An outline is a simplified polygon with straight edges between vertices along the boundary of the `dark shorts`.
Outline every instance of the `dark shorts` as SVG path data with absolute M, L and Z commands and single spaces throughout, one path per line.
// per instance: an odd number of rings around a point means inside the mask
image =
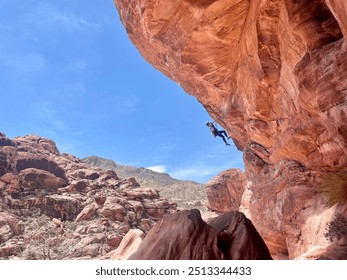
M 211 132 L 214 137 L 221 135 L 220 134 L 218 130 L 214 130 L 212 131 Z

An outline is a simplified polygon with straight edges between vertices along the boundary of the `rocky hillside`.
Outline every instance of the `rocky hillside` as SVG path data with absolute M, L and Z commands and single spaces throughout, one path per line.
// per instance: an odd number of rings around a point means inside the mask
M 196 182 L 185 180 L 177 180 L 165 173 L 160 173 L 144 168 L 139 168 L 131 166 L 116 164 L 114 161 L 93 156 L 82 159 L 82 161 L 92 166 L 98 167 L 107 170 L 113 170 L 121 178 L 126 178 L 133 177 L 143 187 L 155 188 L 158 189 L 163 197 L 169 198 L 177 202 L 178 206 L 184 209 L 189 209 L 196 208 L 205 211 L 207 210 L 205 206 L 207 199 L 204 185 Z
M 184 0 L 173 1 L 157 0 L 140 1 L 134 0 L 115 0 L 120 17 L 130 38 L 142 55 L 156 68 L 181 85 L 186 92 L 195 96 L 206 109 L 213 119 L 226 129 L 239 149 L 243 151 L 245 165 L 246 187 L 241 197 L 240 206 L 260 232 L 274 257 L 291 259 L 300 258 L 347 258 L 347 124 L 347 2 L 335 0 L 312 0 L 296 1 L 290 0 L 238 1 L 214 0 L 206 1 Z M 238 192 L 232 201 L 238 201 L 240 196 Z M 228 203 L 222 209 L 231 209 Z
M 176 210 L 176 203 L 161 197 L 156 189 L 143 187 L 133 178 L 126 178 L 120 179 L 114 171 L 95 168 L 68 154 L 61 154 L 53 141 L 33 135 L 10 139 L 0 132 L 0 259 L 86 259 L 117 258 L 117 249 L 125 235 L 130 231 L 138 230 L 143 238 L 150 228 L 163 216 Z

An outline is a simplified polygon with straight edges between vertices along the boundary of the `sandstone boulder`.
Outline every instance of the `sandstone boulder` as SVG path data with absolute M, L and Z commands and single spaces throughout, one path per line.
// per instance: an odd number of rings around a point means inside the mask
M 83 220 L 89 220 L 93 219 L 96 214 L 98 209 L 99 209 L 99 205 L 97 203 L 93 203 L 89 205 L 88 205 L 80 212 L 76 218 L 76 222 L 79 222 Z
M 0 147 L 9 146 L 16 146 L 16 143 L 12 140 L 8 138 L 7 138 L 5 134 L 1 133 L 0 136 Z
M 17 241 L 16 240 L 12 240 L 8 242 L 7 242 L 4 244 L 0 245 L 0 258 L 7 257 L 5 256 L 20 254 L 23 250 L 23 244 L 21 244 Z
M 128 258 L 130 259 L 137 260 L 141 259 L 144 260 L 148 259 L 157 260 L 181 260 L 188 259 L 192 260 L 221 259 L 222 255 L 217 246 L 217 232 L 211 227 L 206 224 L 201 218 L 198 210 L 183 211 L 167 216 L 157 223 L 149 232 L 135 253 Z
M 81 210 L 81 206 L 79 200 L 75 198 L 67 196 L 61 196 L 54 194 L 56 195 L 38 197 L 38 198 L 31 200 L 31 205 L 36 208 L 40 209 L 40 213 L 52 218 L 57 218 L 62 221 L 71 220 L 75 219 L 77 215 Z
M 229 169 L 219 174 L 208 182 L 205 187 L 208 200 L 208 207 L 213 210 L 221 212 L 238 211 L 241 203 L 242 196 L 246 188 L 246 177 L 244 173 L 239 169 Z
M 16 165 L 15 167 L 18 172 L 29 168 L 33 168 L 47 171 L 55 175 L 55 176 L 60 178 L 65 179 L 65 173 L 64 169 L 59 166 L 56 162 L 46 156 L 42 155 L 42 156 L 26 152 L 20 152 L 16 157 Z
M 218 233 L 218 247 L 223 253 L 225 259 L 240 260 L 240 259 L 247 260 L 271 260 L 272 258 L 270 253 L 264 241 L 255 228 L 250 220 L 245 217 L 245 215 L 240 212 L 232 211 L 217 217 L 212 220 L 209 225 L 216 229 Z
M 116 221 L 123 222 L 126 214 L 126 212 L 123 206 L 119 204 L 113 203 L 108 203 L 106 200 L 106 202 L 102 208 L 102 209 L 99 210 L 101 216 Z
M 23 170 L 19 173 L 19 183 L 22 187 L 23 195 L 30 193 L 34 194 L 39 192 L 41 190 L 47 193 L 56 193 L 57 189 L 66 186 L 66 180 L 60 178 L 49 172 L 40 169 L 32 168 L 27 169 Z
M 74 247 L 74 251 L 73 256 L 79 257 L 80 256 L 85 256 L 94 257 L 100 254 L 100 250 L 102 250 L 102 244 L 106 241 L 106 237 L 103 233 L 99 233 L 99 234 L 90 235 L 81 239 Z
M 19 218 L 7 212 L 0 212 L 0 244 L 5 242 L 15 236 L 23 233 L 25 229 L 24 223 L 23 222 L 19 220 Z
M 51 140 L 47 138 L 42 137 L 35 135 L 28 135 L 24 136 L 21 136 L 17 137 L 13 140 L 17 147 L 19 151 L 24 152 L 41 151 L 38 153 L 42 154 L 51 155 L 60 155 L 60 153 L 55 143 Z
M 262 259 L 272 259 L 270 254 L 264 242 L 250 221 L 242 213 L 236 212 L 230 212 L 214 219 L 207 225 L 201 218 L 199 210 L 187 210 L 166 216 L 155 225 L 149 232 L 135 253 L 130 256 L 129 259 L 140 259 L 144 260 L 153 259 L 161 260 L 166 259 L 175 260 L 179 259 L 194 260 L 233 259 L 239 260 Z
M 144 232 L 138 229 L 132 229 L 125 235 L 121 242 L 119 246 L 116 250 L 109 253 L 110 259 L 117 260 L 122 260 L 127 259 L 135 252 L 136 252 L 142 241 L 144 236 Z

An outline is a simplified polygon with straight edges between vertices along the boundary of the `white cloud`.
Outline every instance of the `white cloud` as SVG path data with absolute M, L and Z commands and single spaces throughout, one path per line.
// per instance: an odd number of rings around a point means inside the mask
M 205 183 L 212 178 L 221 172 L 228 169 L 233 168 L 238 168 L 243 169 L 244 165 L 241 153 L 235 151 L 230 153 L 230 160 L 225 160 L 225 146 L 224 149 L 215 148 L 213 151 L 203 152 L 198 156 L 183 164 L 178 164 L 171 173 L 171 176 L 177 179 L 186 180 L 191 180 L 199 182 Z
M 150 166 L 146 168 L 156 172 L 161 173 L 166 173 L 167 171 L 167 167 L 164 165 L 156 165 L 154 166 Z
M 29 22 L 37 26 L 42 27 L 47 27 L 53 25 L 58 25 L 65 28 L 74 29 L 85 29 L 87 30 L 91 28 L 95 29 L 99 29 L 101 26 L 101 24 L 72 13 L 70 12 L 62 11 L 57 8 L 49 3 L 39 2 L 36 8 L 34 13 L 31 13 L 28 17 Z
M 216 170 L 216 168 L 207 166 L 203 167 L 201 166 L 199 167 L 183 168 L 175 170 L 173 173 L 174 178 L 180 179 L 197 178 L 202 178 L 209 177 L 215 174 Z
M 59 112 L 55 109 L 48 103 L 46 102 L 41 102 L 43 103 L 38 103 L 33 106 L 33 112 L 40 120 L 41 127 L 36 127 L 36 129 L 41 130 L 49 131 L 52 132 L 63 131 L 67 128 L 67 123 L 60 117 L 59 116 Z
M 218 174 L 224 170 L 225 170 L 232 167 L 230 166 L 212 166 L 204 165 L 196 166 L 192 165 L 191 167 L 180 167 L 176 169 L 172 172 L 172 177 L 177 179 L 184 180 L 191 180 L 204 183 Z
M 16 73 L 16 75 L 27 77 L 41 73 L 47 65 L 47 59 L 42 54 L 38 53 L 31 52 L 23 53 L 14 53 L 0 49 L 0 63 L 12 70 Z
M 111 115 L 112 116 L 118 117 L 119 116 L 131 115 L 137 111 L 137 107 L 139 103 L 140 100 L 139 100 L 138 96 L 134 95 L 135 94 L 121 95 L 117 94 L 109 96 L 110 95 L 105 94 L 105 98 L 101 99 L 99 99 L 95 101 L 98 106 L 104 108 L 109 108 L 108 110 L 103 112 L 104 118 L 105 118 L 109 119 Z
M 165 162 L 169 162 L 174 160 L 175 154 L 175 149 L 174 144 L 168 141 L 165 142 L 165 137 L 168 137 L 165 135 L 161 136 L 160 134 L 155 134 L 157 138 L 161 143 L 161 144 L 156 147 L 152 154 L 153 160 L 154 162 L 158 163 Z
M 66 104 L 72 103 L 72 99 L 73 101 L 75 97 L 81 96 L 80 95 L 86 92 L 86 87 L 84 83 L 82 82 L 76 82 L 78 81 L 68 84 L 63 84 L 56 88 L 51 90 L 49 95 L 53 97 L 57 100 Z

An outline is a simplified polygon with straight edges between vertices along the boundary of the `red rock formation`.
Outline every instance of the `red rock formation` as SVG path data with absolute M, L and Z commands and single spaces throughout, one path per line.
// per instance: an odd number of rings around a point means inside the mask
M 134 254 L 129 257 L 129 259 L 146 260 L 150 259 L 159 260 L 180 260 L 184 259 L 191 260 L 211 260 L 222 259 L 222 254 L 219 250 L 217 244 L 217 232 L 203 221 L 198 210 L 186 210 L 167 216 L 153 227 L 140 245 L 138 250 Z
M 272 259 L 269 251 L 265 243 L 255 228 L 250 220 L 245 217 L 245 215 L 240 212 L 232 211 L 217 217 L 208 224 L 218 231 L 218 247 L 223 253 L 225 259 L 242 260 L 242 259 L 249 260 L 268 260 Z
M 19 218 L 13 215 L 5 213 L 6 212 L 0 212 L 0 243 L 6 242 L 6 241 L 11 239 L 13 236 L 21 234 L 24 230 L 24 225 L 19 219 Z
M 247 1 L 207 1 L 201 2 L 181 0 L 169 4 L 164 1 L 129 1 L 115 0 L 122 20 L 128 32 L 130 38 L 139 49 L 142 55 L 154 66 L 181 84 L 188 93 L 195 95 L 213 117 L 226 128 L 241 148 L 249 147 L 253 152 L 270 163 L 276 163 L 285 157 L 298 161 L 308 167 L 322 166 L 322 162 L 328 167 L 345 166 L 347 162 L 347 156 L 344 147 L 344 136 L 339 125 L 344 123 L 344 106 L 340 106 L 346 99 L 346 81 L 343 76 L 346 71 L 346 44 L 339 24 L 327 6 L 323 1 Z M 336 13 L 343 18 L 343 11 L 336 9 Z M 339 139 L 334 143 L 328 139 Z M 344 8 L 347 4 L 338 4 Z M 253 148 L 252 143 L 259 146 Z M 293 132 L 297 137 L 293 138 Z
M 133 253 L 137 251 L 144 237 L 144 232 L 138 229 L 132 229 L 126 234 L 119 245 L 119 247 L 115 250 L 108 253 L 108 256 L 112 259 L 117 260 L 121 260 L 128 259 Z
M 233 259 L 240 260 L 245 259 L 249 260 L 254 259 L 271 259 L 271 256 L 264 242 L 255 229 L 250 221 L 240 212 L 230 212 L 214 219 L 207 225 L 201 218 L 199 210 L 194 209 L 179 212 L 166 216 L 151 229 L 135 253 L 130 256 L 129 259 L 138 260 L 146 260 L 150 259 L 163 260 L 210 260 Z
M 241 204 L 242 196 L 246 188 L 246 178 L 244 173 L 239 169 L 231 169 L 224 171 L 217 176 L 210 180 L 206 185 L 206 192 L 209 204 L 208 207 L 213 210 L 225 213 L 226 212 L 239 210 Z
M 332 0 L 296 1 L 291 0 L 239 1 L 214 0 L 210 1 L 114 0 L 121 18 L 130 38 L 144 57 L 156 68 L 181 85 L 186 92 L 197 97 L 212 117 L 228 131 L 238 148 L 243 151 L 247 178 L 247 202 L 241 205 L 250 205 L 247 211 L 269 247 L 273 255 L 282 258 L 297 258 L 315 246 L 326 248 L 342 241 L 331 242 L 324 238 L 324 225 L 329 224 L 326 213 L 333 211 L 332 219 L 337 215 L 347 216 L 345 207 L 347 152 L 347 78 L 347 1 Z M 347 258 L 347 254 L 336 254 L 335 258 Z M 319 221 L 312 222 L 313 217 L 319 217 Z
M 12 140 L 0 133 L 0 258 L 5 259 L 11 258 L 32 259 L 74 259 L 107 258 L 107 254 L 117 248 L 128 231 L 132 228 L 139 230 L 144 236 L 157 220 L 176 209 L 176 204 L 160 197 L 158 190 L 147 188 L 141 188 L 134 178 L 120 180 L 114 171 L 104 171 L 84 163 L 72 155 L 60 154 L 53 141 L 33 135 L 18 137 Z

